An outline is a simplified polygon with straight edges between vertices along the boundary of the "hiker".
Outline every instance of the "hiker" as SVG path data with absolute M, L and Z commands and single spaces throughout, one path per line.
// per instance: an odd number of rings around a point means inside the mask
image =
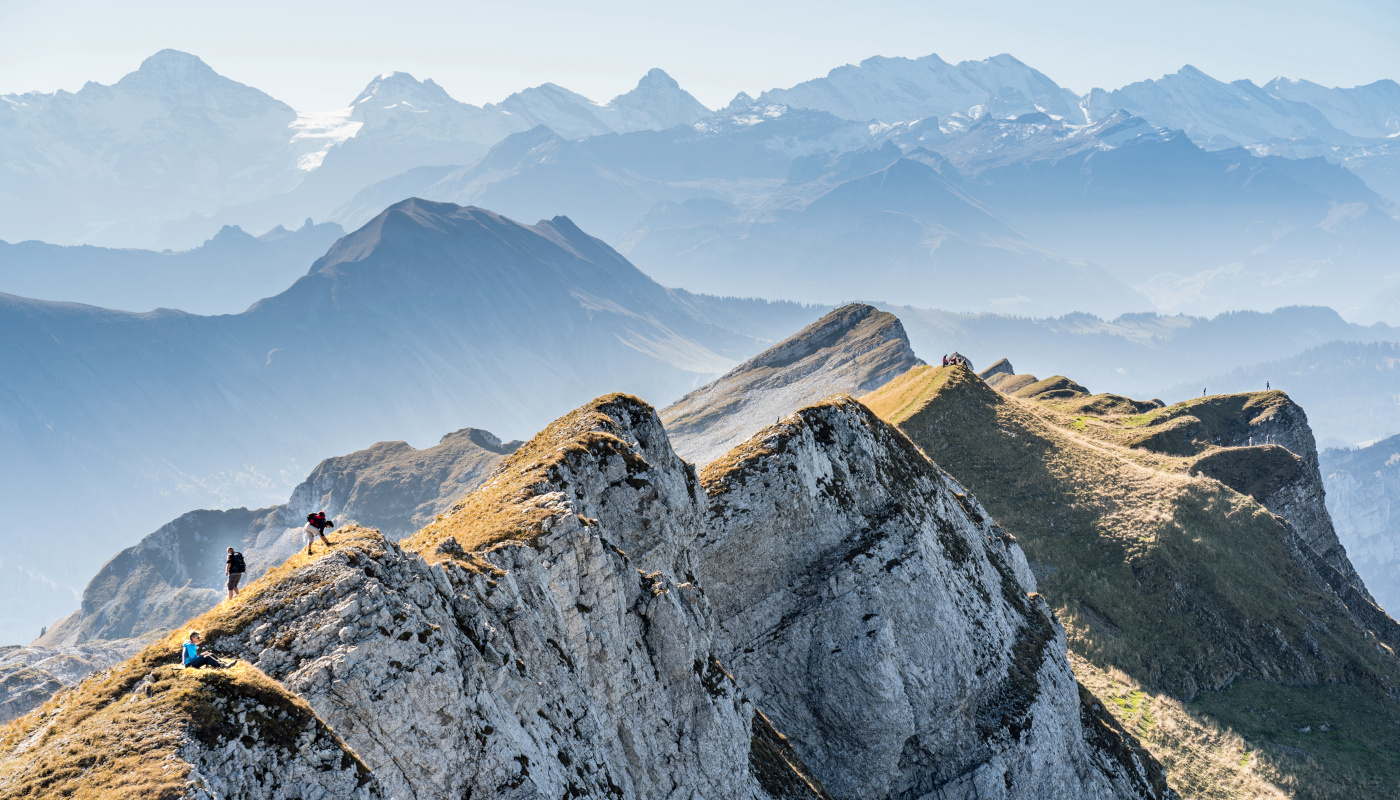
M 942 359 L 942 363 L 943 367 L 947 367 L 949 362 L 948 358 L 949 357 L 945 354 Z
M 246 571 L 246 562 L 242 553 L 235 551 L 233 547 L 227 547 L 226 568 L 228 599 L 232 599 L 240 593 L 239 584 L 241 579 Z
M 1266 382 L 1266 391 L 1270 390 L 1270 383 L 1267 379 Z
M 325 536 L 325 529 L 334 527 L 334 523 L 326 518 L 325 511 L 307 514 L 307 523 L 304 529 L 307 542 L 307 555 L 313 554 L 312 548 L 315 539 L 318 535 L 328 549 L 331 544 Z
M 187 639 L 182 646 L 183 656 L 182 660 L 184 668 L 202 668 L 206 667 L 219 668 L 227 668 L 228 665 L 209 655 L 200 655 L 198 651 L 202 637 L 199 631 L 191 630 Z

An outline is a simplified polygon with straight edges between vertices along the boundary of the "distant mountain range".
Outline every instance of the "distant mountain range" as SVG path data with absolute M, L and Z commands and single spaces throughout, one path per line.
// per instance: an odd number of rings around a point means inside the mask
M 1180 130 L 1205 149 L 1240 147 L 1289 156 L 1321 156 L 1355 170 L 1393 201 L 1399 198 L 1394 141 L 1400 134 L 1400 85 L 1388 80 L 1346 90 L 1280 78 L 1261 87 L 1244 80 L 1226 85 L 1189 66 L 1170 76 L 1079 97 L 1009 54 L 952 65 L 932 55 L 917 59 L 879 57 L 832 70 L 827 76 L 752 97 L 742 94 L 717 114 L 703 106 L 660 69 L 649 71 L 632 91 L 600 104 L 549 82 L 481 107 L 456 101 L 435 83 L 398 72 L 378 76 L 343 110 L 301 113 L 252 88 L 222 77 L 193 55 L 164 49 L 111 87 L 90 83 L 75 93 L 5 95 L 0 101 L 4 172 L 0 240 L 37 239 L 59 243 L 192 247 L 226 223 L 257 231 L 327 215 L 362 187 L 418 166 L 469 165 L 506 136 L 543 124 L 566 139 L 703 124 L 708 119 L 756 109 L 807 109 L 865 127 L 869 137 L 888 127 L 920 122 L 924 129 L 951 136 L 984 119 L 1008 119 L 1041 112 L 1074 127 L 1103 121 L 1122 109 L 1168 130 Z
M 431 80 L 419 81 L 404 72 L 377 76 L 345 110 L 302 114 L 261 92 L 218 75 L 196 56 L 163 49 L 111 87 L 89 82 L 77 93 L 0 95 L 0 240 L 41 239 L 52 243 L 190 247 L 228 223 L 258 231 L 311 216 L 320 220 L 362 186 L 422 164 L 469 163 L 508 134 L 544 123 L 570 137 L 688 125 L 710 113 L 660 69 L 649 72 L 635 89 L 602 105 L 550 83 L 524 91 L 484 108 L 456 101 Z
M 133 311 L 175 308 L 197 314 L 228 314 L 241 312 L 254 302 L 279 292 L 306 273 L 307 267 L 346 231 L 334 223 L 313 224 L 310 220 L 293 232 L 279 226 L 257 238 L 234 226 L 226 227 L 196 249 L 179 252 L 103 248 L 91 246 L 59 246 L 31 240 L 10 245 L 0 240 L 0 292 L 41 300 L 65 301 Z
M 364 189 L 332 216 L 346 226 L 359 225 L 385 205 L 408 196 L 487 205 L 524 218 L 565 214 L 604 237 L 661 282 L 706 293 L 757 295 L 831 304 L 851 299 L 901 300 L 917 306 L 1045 316 L 1078 310 L 1110 315 L 1150 309 L 1212 315 L 1244 306 L 1263 310 L 1302 302 L 1331 304 L 1354 318 L 1400 323 L 1394 308 L 1372 302 L 1374 286 L 1400 283 L 1391 254 L 1400 244 L 1400 223 L 1386 209 L 1389 203 L 1347 170 L 1319 159 L 1299 160 L 1258 156 L 1242 149 L 1206 151 L 1179 132 L 1168 131 L 1122 112 L 1079 127 L 1037 111 L 1010 120 L 985 116 L 949 132 L 927 123 L 892 126 L 877 133 L 822 111 L 756 105 L 731 108 L 693 127 L 568 140 L 543 127 L 512 135 L 471 166 L 419 167 Z

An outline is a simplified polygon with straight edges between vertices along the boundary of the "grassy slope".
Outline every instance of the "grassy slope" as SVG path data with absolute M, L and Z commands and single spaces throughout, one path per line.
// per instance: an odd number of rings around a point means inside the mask
M 1167 764 L 1172 782 L 1189 797 L 1268 797 L 1275 786 L 1296 797 L 1395 797 L 1400 790 L 1400 706 L 1383 688 L 1396 685 L 1396 663 L 1353 626 L 1338 604 L 1317 589 L 1290 558 L 1280 524 L 1256 502 L 1212 480 L 1186 474 L 1191 459 L 1125 447 L 1140 419 L 1131 415 L 1086 418 L 1087 400 L 1059 397 L 1040 402 L 997 394 L 964 368 L 914 370 L 863 399 L 882 417 L 894 423 L 979 497 L 1000 523 L 1020 540 L 1040 580 L 1040 587 L 1066 626 L 1083 682 Z M 1115 700 L 1115 685 L 1143 693 L 1130 707 Z M 1142 708 L 1173 724 L 1141 727 Z M 1346 722 L 1334 704 L 1344 697 Z
M 269 709 L 262 739 L 289 748 L 305 722 L 316 715 L 307 703 L 255 668 L 241 661 L 229 670 L 177 670 L 180 646 L 190 628 L 204 632 L 204 640 L 217 649 L 219 636 L 245 629 L 271 607 L 289 602 L 289 593 L 313 592 L 319 588 L 315 576 L 322 558 L 350 550 L 384 548 L 385 542 L 377 532 L 351 528 L 337 533 L 335 551 L 320 549 L 311 557 L 301 551 L 250 585 L 236 600 L 221 604 L 159 640 L 130 659 L 54 696 L 42 707 L 0 728 L 0 798 L 72 797 L 123 800 L 172 800 L 183 797 L 188 766 L 176 752 L 191 736 L 215 747 L 228 737 L 227 722 L 213 704 L 218 698 L 251 697 Z

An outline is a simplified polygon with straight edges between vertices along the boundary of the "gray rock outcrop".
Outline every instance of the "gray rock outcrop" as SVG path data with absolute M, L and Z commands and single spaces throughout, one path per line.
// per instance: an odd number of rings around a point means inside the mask
M 1017 544 L 992 523 L 985 511 L 902 435 L 855 400 L 844 398 L 809 407 L 766 429 L 701 474 L 712 505 L 696 562 L 726 649 L 723 658 L 836 797 L 1012 798 L 1165 796 L 1165 782 L 1153 786 L 1146 763 L 1099 750 L 1086 739 L 1077 685 L 1067 660 L 1064 633 L 1035 589 L 1035 581 Z

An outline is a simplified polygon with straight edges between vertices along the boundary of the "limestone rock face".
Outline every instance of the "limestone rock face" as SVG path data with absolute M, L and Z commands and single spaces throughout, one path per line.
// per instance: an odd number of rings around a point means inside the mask
M 680 785 L 691 797 L 768 797 L 748 768 L 753 709 L 715 659 L 699 591 L 663 576 L 641 573 L 594 530 L 574 519 L 534 545 L 504 544 L 485 557 L 497 571 L 479 572 L 453 559 L 434 566 L 386 541 L 328 558 L 309 576 L 324 586 L 314 594 L 285 597 L 287 603 L 237 640 L 221 639 L 221 645 L 252 652 L 257 664 L 309 701 L 362 755 L 396 798 L 570 796 L 661 797 Z
M 1019 546 L 992 523 L 981 507 L 899 433 L 859 403 L 846 398 L 807 408 L 766 429 L 702 473 L 711 502 L 710 517 L 697 557 L 701 584 L 710 598 L 726 662 L 836 797 L 1015 798 L 1165 796 L 1165 784 L 1153 787 L 1147 763 L 1128 757 L 1125 764 L 1086 741 L 1077 686 L 1067 661 L 1065 635 L 1038 594 Z
M 678 453 L 697 464 L 710 462 L 781 416 L 834 394 L 869 392 L 921 362 L 913 352 L 901 322 L 894 315 L 863 304 L 851 304 L 839 308 L 709 384 L 686 395 L 660 413 Z
M 295 722 L 273 717 L 257 698 L 237 697 L 216 702 L 216 710 L 227 723 L 226 737 L 191 738 L 176 752 L 189 766 L 185 796 L 191 800 L 327 800 L 343 798 L 350 800 L 378 800 L 389 797 L 359 759 L 322 723 L 314 719 L 305 720 L 298 731 Z M 276 737 L 258 728 L 276 725 Z

